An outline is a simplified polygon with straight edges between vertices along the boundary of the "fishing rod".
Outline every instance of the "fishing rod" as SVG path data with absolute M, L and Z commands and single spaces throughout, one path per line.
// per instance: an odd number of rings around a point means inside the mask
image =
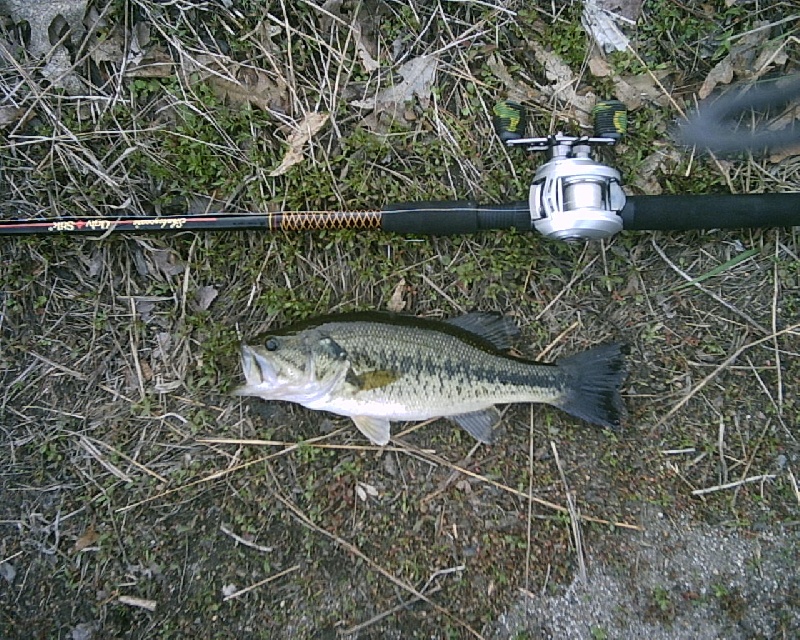
M 669 195 L 625 195 L 620 172 L 592 158 L 595 148 L 615 145 L 626 131 L 627 113 L 622 102 L 611 100 L 598 103 L 593 112 L 594 136 L 570 136 L 559 133 L 543 137 L 524 138 L 526 118 L 523 106 L 506 100 L 494 107 L 495 129 L 505 145 L 545 153 L 546 160 L 533 175 L 528 200 L 494 205 L 480 205 L 470 201 L 427 201 L 392 204 L 379 209 L 351 211 L 292 211 L 191 214 L 176 216 L 140 216 L 134 215 L 43 218 L 0 220 L 0 235 L 42 235 L 58 234 L 102 236 L 114 233 L 169 233 L 189 231 L 252 230 L 272 232 L 294 232 L 337 229 L 380 230 L 402 234 L 433 235 L 469 234 L 486 230 L 515 229 L 519 231 L 535 230 L 548 238 L 566 241 L 582 241 L 609 238 L 623 230 L 674 230 L 800 226 L 800 193 Z M 741 148 L 753 148 L 759 139 L 737 136 L 718 125 L 705 127 L 702 120 L 730 118 L 738 106 L 764 106 L 766 101 L 787 100 L 800 94 L 800 80 L 787 90 L 760 95 L 757 90 L 744 98 L 735 96 L 706 114 L 702 110 L 683 132 L 689 136 L 700 127 L 705 130 L 704 142 L 725 141 L 726 149 L 734 148 L 737 138 Z

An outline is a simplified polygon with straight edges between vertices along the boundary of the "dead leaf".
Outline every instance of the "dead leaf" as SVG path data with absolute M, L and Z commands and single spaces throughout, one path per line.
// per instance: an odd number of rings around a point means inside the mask
M 197 291 L 195 296 L 198 308 L 201 312 L 207 310 L 218 295 L 218 290 L 212 286 L 202 286 Z
M 172 251 L 165 249 L 156 249 L 152 251 L 153 259 L 158 269 L 168 276 L 173 276 L 178 275 L 184 272 L 185 266 L 176 256 Z
M 771 154 L 768 159 L 772 164 L 778 164 L 789 158 L 800 156 L 800 142 L 799 142 L 783 148 Z
M 357 21 L 352 25 L 356 49 L 365 71 L 370 73 L 376 70 L 380 67 L 380 63 L 376 61 L 370 52 L 365 38 L 362 34 L 362 28 L 360 23 Z
M 0 11 L 10 16 L 15 23 L 27 22 L 29 27 L 30 39 L 28 50 L 33 56 L 42 57 L 49 53 L 53 47 L 50 41 L 49 32 L 55 21 L 62 21 L 71 31 L 71 38 L 76 44 L 85 31 L 83 21 L 86 10 L 87 0 L 0 0 Z
M 54 87 L 65 90 L 68 94 L 77 95 L 85 91 L 84 84 L 74 69 L 74 65 L 65 43 L 70 41 L 77 46 L 82 39 L 85 32 L 83 21 L 86 10 L 87 0 L 0 0 L 0 14 L 8 15 L 16 23 L 28 23 L 29 41 L 27 48 L 31 56 L 46 60 L 40 71 L 45 79 Z M 51 44 L 51 33 L 57 35 L 60 43 Z
M 25 114 L 27 110 L 22 108 L 10 106 L 0 106 L 0 128 L 4 128 L 18 123 Z
M 72 628 L 69 637 L 72 640 L 92 640 L 97 630 L 97 624 L 93 622 L 82 622 Z
M 588 66 L 592 75 L 596 77 L 611 77 L 614 84 L 614 96 L 625 104 L 627 108 L 631 110 L 642 106 L 645 102 L 657 104 L 661 106 L 667 106 L 669 102 L 669 96 L 660 88 L 659 83 L 663 85 L 670 72 L 666 70 L 658 70 L 648 73 L 630 76 L 621 76 L 615 73 L 607 60 L 596 52 L 588 61 Z
M 73 553 L 78 553 L 88 547 L 92 546 L 98 541 L 100 536 L 95 530 L 93 525 L 90 525 L 84 534 L 76 541 L 73 549 Z
M 670 96 L 661 89 L 669 77 L 669 72 L 665 70 L 657 70 L 653 72 L 630 76 L 622 76 L 615 75 L 613 79 L 615 91 L 615 97 L 623 102 L 629 110 L 637 109 L 646 103 L 669 106 Z
M 288 94 L 288 88 L 284 80 L 278 75 L 272 76 L 265 71 L 256 67 L 231 64 L 231 71 L 235 80 L 230 80 L 215 74 L 209 74 L 204 78 L 210 85 L 218 97 L 235 105 L 251 104 L 265 110 L 274 109 L 284 111 Z
M 613 74 L 613 70 L 607 60 L 599 55 L 594 55 L 589 59 L 588 66 L 591 74 L 596 77 L 607 77 Z
M 173 339 L 171 334 L 167 332 L 160 332 L 156 334 L 156 340 L 157 346 L 155 351 L 162 359 L 167 360 L 172 346 Z
M 84 92 L 84 85 L 83 81 L 74 71 L 74 66 L 71 60 L 68 50 L 62 45 L 52 49 L 46 62 L 41 69 L 40 74 L 54 87 L 64 89 L 69 95 L 78 95 Z
M 156 301 L 145 299 L 135 299 L 135 305 L 136 313 L 138 314 L 142 322 L 147 323 L 153 318 L 153 313 L 156 307 Z
M 100 274 L 105 264 L 105 253 L 97 249 L 93 249 L 88 259 L 88 273 L 89 277 L 93 278 Z
M 709 96 L 714 89 L 719 84 L 728 84 L 734 79 L 733 63 L 730 57 L 726 57 L 714 66 L 708 74 L 703 83 L 698 93 L 699 96 L 702 100 Z
M 17 573 L 15 568 L 10 562 L 4 561 L 0 563 L 0 574 L 9 584 L 13 583 Z
M 350 105 L 363 109 L 372 109 L 385 112 L 394 115 L 401 115 L 405 109 L 405 103 L 417 97 L 423 109 L 429 107 L 432 86 L 435 82 L 438 63 L 438 59 L 430 54 L 409 60 L 397 70 L 404 80 L 378 91 L 376 95 L 368 99 L 352 101 Z
M 94 61 L 98 64 L 106 62 L 114 64 L 118 64 L 125 58 L 124 53 L 126 42 L 126 38 L 123 32 L 119 29 L 115 29 L 104 38 L 95 37 L 95 43 L 90 46 L 89 54 Z
M 182 380 L 165 381 L 159 376 L 154 386 L 155 391 L 160 394 L 168 394 L 173 392 L 182 386 Z
M 374 14 L 375 7 L 371 7 L 369 3 L 358 3 L 361 5 L 354 18 L 350 19 L 343 10 L 343 0 L 326 0 L 320 7 L 322 14 L 319 18 L 320 30 L 326 34 L 335 29 L 346 28 L 350 29 L 357 54 L 365 71 L 370 74 L 379 68 L 380 64 L 375 58 L 378 54 L 378 48 L 374 37 L 377 29 L 376 18 Z
M 143 381 L 149 382 L 153 377 L 153 369 L 146 361 L 142 360 L 140 362 L 140 368 L 142 375 Z
M 126 77 L 143 78 L 166 78 L 175 75 L 175 65 L 173 59 L 166 50 L 158 46 L 148 48 L 137 60 L 133 60 L 125 72 Z
M 626 21 L 622 16 L 607 9 L 600 0 L 584 0 L 581 21 L 585 29 L 605 52 L 620 51 L 625 51 L 629 44 L 629 39 L 621 30 L 617 23 Z
M 165 78 L 178 75 L 183 82 L 190 86 L 203 82 L 209 85 L 217 97 L 235 106 L 249 104 L 265 110 L 285 111 L 288 100 L 288 86 L 281 76 L 250 65 L 244 65 L 234 61 L 229 58 L 204 54 L 176 62 L 166 49 L 156 46 L 143 51 L 142 46 L 137 44 L 139 40 L 150 39 L 146 33 L 142 33 L 131 40 L 131 53 L 128 67 L 125 72 L 127 77 L 152 78 Z
M 372 485 L 368 484 L 364 482 L 358 481 L 356 485 L 356 492 L 359 498 L 362 502 L 366 502 L 369 497 L 378 497 L 379 493 L 377 489 Z
M 788 56 L 785 48 L 786 40 L 769 40 L 764 46 L 753 64 L 753 69 L 758 73 L 756 77 L 760 77 L 765 73 L 774 67 L 782 67 L 788 60 Z
M 387 307 L 388 310 L 392 312 L 398 313 L 404 310 L 406 306 L 406 302 L 404 299 L 404 295 L 406 291 L 406 282 L 404 278 L 401 278 L 395 288 Z
M 778 51 L 769 47 L 770 31 L 766 22 L 755 22 L 751 30 L 734 44 L 727 55 L 711 69 L 697 94 L 702 100 L 709 96 L 717 85 L 731 83 L 736 75 L 751 79 L 757 79 L 767 72 L 775 62 L 777 58 Z M 765 49 L 769 51 L 766 55 L 762 55 Z M 756 66 L 757 58 L 760 62 L 760 66 Z
M 658 177 L 670 172 L 670 170 L 681 162 L 682 156 L 677 149 L 671 148 L 669 149 L 660 149 L 647 156 L 640 165 L 636 174 L 631 176 L 629 183 L 643 194 L 648 195 L 657 195 L 661 194 L 663 190 L 659 181 Z
M 552 83 L 556 83 L 564 85 L 569 85 L 573 83 L 575 79 L 571 68 L 556 54 L 546 49 L 536 41 L 531 41 L 530 45 L 538 62 L 543 66 L 546 78 Z
M 529 45 L 538 61 L 543 66 L 546 78 L 553 84 L 547 90 L 549 94 L 565 102 L 568 106 L 573 108 L 575 119 L 583 126 L 591 126 L 590 114 L 596 102 L 596 95 L 590 92 L 583 95 L 577 93 L 576 88 L 578 82 L 570 67 L 556 54 L 546 49 L 536 41 L 530 41 Z
M 287 140 L 289 147 L 280 165 L 270 173 L 270 177 L 276 177 L 284 174 L 293 166 L 299 163 L 303 160 L 303 148 L 311 139 L 325 124 L 329 118 L 329 114 L 318 112 L 308 112 Z
M 644 0 L 596 0 L 596 4 L 622 18 L 633 23 L 637 21 L 641 14 Z
M 499 55 L 493 53 L 487 61 L 487 65 L 495 77 L 499 79 L 506 86 L 508 99 L 516 102 L 535 101 L 541 96 L 539 91 L 518 81 L 509 71 Z

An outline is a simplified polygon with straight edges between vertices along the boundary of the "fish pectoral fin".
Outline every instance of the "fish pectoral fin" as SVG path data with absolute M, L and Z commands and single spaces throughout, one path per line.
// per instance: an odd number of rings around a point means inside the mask
M 493 428 L 500 420 L 500 413 L 496 407 L 491 407 L 487 409 L 474 412 L 450 416 L 451 419 L 464 429 L 478 441 L 487 444 L 491 444 Z
M 389 441 L 390 437 L 390 424 L 389 420 L 371 416 L 353 416 L 352 419 L 358 429 L 372 442 L 377 445 L 382 446 L 386 445 Z

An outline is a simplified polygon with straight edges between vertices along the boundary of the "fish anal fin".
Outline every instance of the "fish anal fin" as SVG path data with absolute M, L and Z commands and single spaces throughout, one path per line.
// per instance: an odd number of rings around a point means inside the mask
M 388 420 L 371 416 L 353 416 L 352 419 L 359 431 L 375 444 L 380 446 L 384 446 L 389 442 L 390 436 L 390 423 Z
M 451 416 L 449 417 L 478 441 L 487 444 L 491 444 L 494 426 L 500 421 L 500 413 L 496 407 L 490 407 L 490 408 L 478 411 Z

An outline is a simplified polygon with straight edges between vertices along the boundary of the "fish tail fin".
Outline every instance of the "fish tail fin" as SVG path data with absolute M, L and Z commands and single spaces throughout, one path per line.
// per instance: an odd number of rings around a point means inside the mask
M 556 364 L 567 377 L 568 382 L 566 392 L 562 399 L 554 404 L 568 413 L 591 423 L 605 427 L 614 428 L 620 426 L 624 413 L 624 407 L 620 392 L 620 388 L 627 374 L 624 355 L 627 350 L 623 344 L 606 344 L 560 360 Z

